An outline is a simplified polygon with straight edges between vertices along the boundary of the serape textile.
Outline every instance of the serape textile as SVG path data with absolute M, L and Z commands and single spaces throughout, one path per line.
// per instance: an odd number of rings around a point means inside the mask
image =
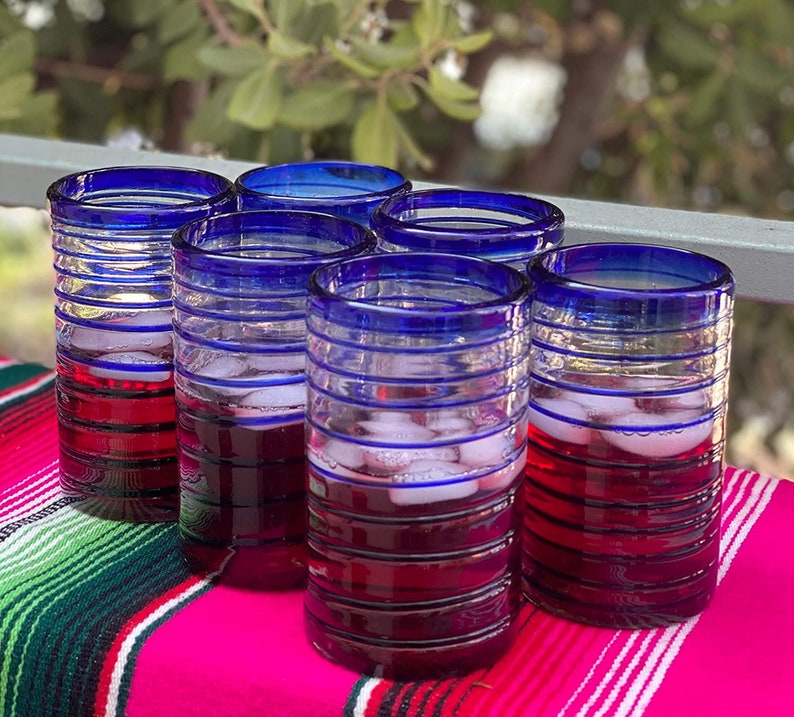
M 191 715 L 320 717 L 345 715 L 414 717 L 544 715 L 790 715 L 794 698 L 794 562 L 790 557 L 794 531 L 794 485 L 730 467 L 726 472 L 720 584 L 712 605 L 697 619 L 663 630 L 619 631 L 587 627 L 554 618 L 526 605 L 521 613 L 521 635 L 510 652 L 491 668 L 454 680 L 400 683 L 360 676 L 322 659 L 303 637 L 301 592 L 259 593 L 212 585 L 190 575 L 178 555 L 174 524 L 123 524 L 84 513 L 60 494 L 57 481 L 57 436 L 52 372 L 38 366 L 0 360 L 0 715 L 105 715 L 166 716 Z

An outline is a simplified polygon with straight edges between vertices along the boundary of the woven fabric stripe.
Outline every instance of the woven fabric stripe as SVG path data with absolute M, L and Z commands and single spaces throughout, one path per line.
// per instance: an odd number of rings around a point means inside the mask
M 81 715 L 93 712 L 101 671 L 110 649 L 122 629 L 164 595 L 191 578 L 176 548 L 174 525 L 136 525 L 105 520 L 79 510 L 79 501 L 61 496 L 57 481 L 57 427 L 52 372 L 39 366 L 0 362 L 0 536 L 0 714 L 27 715 Z
M 40 381 L 49 380 L 54 380 L 54 372 L 50 369 L 36 364 L 11 362 L 0 365 L 0 406 L 10 403 L 18 397 L 18 392 Z
M 190 601 L 196 599 L 211 589 L 211 581 L 191 578 L 147 606 L 132 618 L 119 634 L 124 637 L 123 641 L 118 639 L 109 653 L 101 677 L 105 683 L 105 688 L 98 691 L 95 714 L 107 717 L 118 714 L 124 714 L 130 694 L 132 676 L 136 660 L 146 640 L 177 611 Z
M 519 639 L 507 654 L 489 670 L 477 672 L 453 684 L 435 683 L 430 699 L 426 690 L 418 689 L 412 692 L 416 714 L 431 713 L 438 717 L 462 717 L 469 715 L 500 717 L 549 714 L 558 714 L 562 717 L 607 717 L 641 714 L 659 687 L 667 670 L 698 623 L 698 618 L 668 628 L 634 631 L 611 631 L 570 623 L 537 610 L 530 624 L 522 626 Z M 743 542 L 769 502 L 778 483 L 743 470 L 727 469 L 725 478 L 719 580 L 723 580 Z M 394 706 L 395 685 L 387 680 L 369 678 L 360 682 L 352 716 L 381 717 L 412 713 L 404 700 Z M 530 606 L 523 606 L 522 620 L 536 611 Z M 400 695 L 409 694 L 402 683 Z M 421 712 L 415 702 L 421 699 L 423 703 Z

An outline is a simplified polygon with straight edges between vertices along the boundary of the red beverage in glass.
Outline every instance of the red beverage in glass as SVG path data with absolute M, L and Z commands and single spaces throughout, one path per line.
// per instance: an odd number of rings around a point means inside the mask
M 179 534 L 180 548 L 192 570 L 206 574 L 227 584 L 248 588 L 273 589 L 293 587 L 301 583 L 305 573 L 305 468 L 304 425 L 302 420 L 273 425 L 266 424 L 248 425 L 230 415 L 220 415 L 224 403 L 218 401 L 206 401 L 182 395 L 178 421 L 180 488 Z
M 373 465 L 351 468 L 329 457 L 343 460 L 362 452 L 356 445 L 334 440 L 334 451 L 326 452 L 319 434 L 310 432 L 309 443 L 308 519 L 309 583 L 305 600 L 307 634 L 319 652 L 354 669 L 397 679 L 465 672 L 493 663 L 512 641 L 519 602 L 520 518 L 515 506 L 521 484 L 524 459 L 522 441 L 513 447 L 508 462 L 492 472 L 479 471 L 477 477 L 465 479 L 466 468 L 451 455 L 445 460 L 423 460 L 419 455 L 458 451 L 455 447 L 387 449 L 379 454 L 387 464 L 393 459 L 413 462 L 396 476 L 380 475 Z M 462 481 L 434 484 L 427 473 L 411 482 L 412 466 L 445 472 L 454 470 L 458 464 Z M 501 433 L 489 438 L 506 440 Z
M 548 434 L 530 423 L 525 489 L 523 561 L 523 591 L 532 601 L 563 617 L 614 627 L 647 627 L 677 622 L 701 612 L 710 600 L 716 585 L 721 501 L 721 435 L 717 435 L 711 420 L 682 429 L 641 432 L 579 426 L 570 431 L 547 424 Z M 651 455 L 642 456 L 636 452 L 642 444 Z M 672 454 L 676 441 L 685 449 Z
M 173 374 L 168 367 L 150 371 L 131 371 L 120 368 L 108 368 L 100 362 L 86 363 L 70 359 L 59 352 L 57 392 L 59 424 L 61 485 L 65 493 L 83 498 L 79 506 L 107 517 L 140 520 L 172 519 L 176 507 L 177 476 Z

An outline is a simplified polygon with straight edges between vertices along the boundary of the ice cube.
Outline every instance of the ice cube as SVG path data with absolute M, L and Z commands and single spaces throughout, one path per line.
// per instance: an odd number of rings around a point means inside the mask
M 704 391 L 700 389 L 697 389 L 687 392 L 669 396 L 661 397 L 661 405 L 666 408 L 671 409 L 699 409 L 703 408 L 706 402 L 706 397 Z
M 125 365 L 144 366 L 151 365 L 152 370 L 140 371 L 132 371 L 121 368 L 111 368 L 92 364 L 88 372 L 97 377 L 119 380 L 155 382 L 161 382 L 169 380 L 172 375 L 172 371 L 162 368 L 163 363 L 162 359 L 147 352 L 139 351 L 129 352 L 111 352 L 100 356 L 96 360 Z
M 634 376 L 627 376 L 617 377 L 617 384 L 620 389 L 633 392 L 641 392 L 650 389 L 658 391 L 673 387 L 675 384 L 675 379 L 669 377 L 636 375 Z
M 397 411 L 373 411 L 370 415 L 370 420 L 375 424 L 385 424 L 382 426 L 375 426 L 375 432 L 382 431 L 389 431 L 392 429 L 387 426 L 392 426 L 397 423 L 401 425 L 408 424 L 420 425 L 415 424 L 410 414 Z
M 354 471 L 347 468 L 343 465 L 338 463 L 328 463 L 324 458 L 313 451 L 307 451 L 307 457 L 311 464 L 324 473 L 341 478 L 349 478 L 364 482 L 371 480 L 371 477 Z
M 305 382 L 301 381 L 296 383 L 285 383 L 262 387 L 248 394 L 240 400 L 240 405 L 263 409 L 279 409 L 290 408 L 303 409 L 306 399 L 306 389 Z
M 470 415 L 476 427 L 480 428 L 487 427 L 492 427 L 505 421 L 506 416 L 504 411 L 491 405 L 478 405 Z
M 397 473 L 407 469 L 409 465 L 419 460 L 438 461 L 446 461 L 454 464 L 458 458 L 458 451 L 453 446 L 431 446 L 419 448 L 396 448 L 367 446 L 362 448 L 366 465 L 380 472 L 389 473 Z
M 250 354 L 246 357 L 246 361 L 249 367 L 256 373 L 264 372 L 269 373 L 273 372 L 302 373 L 305 371 L 305 352 L 281 354 Z
M 676 456 L 691 450 L 710 437 L 713 429 L 713 420 L 709 419 L 704 421 L 683 427 L 665 427 L 697 419 L 699 414 L 695 411 L 672 410 L 661 414 L 638 412 L 621 416 L 621 423 L 632 428 L 626 429 L 601 430 L 601 435 L 608 443 L 630 453 L 650 458 L 663 458 Z
M 589 443 L 591 436 L 591 430 L 588 426 L 584 426 L 574 423 L 570 423 L 566 419 L 585 421 L 589 418 L 584 408 L 578 402 L 557 398 L 552 399 L 535 399 L 534 404 L 560 417 L 550 416 L 535 409 L 531 402 L 528 413 L 529 423 L 552 438 L 564 442 L 583 445 Z
M 471 467 L 484 467 L 502 463 L 509 452 L 511 447 L 505 436 L 500 432 L 492 435 L 458 444 L 458 449 L 461 463 Z
M 456 436 L 465 435 L 473 430 L 473 423 L 468 419 L 458 414 L 451 416 L 441 416 L 434 414 L 429 414 L 426 423 L 426 427 L 440 436 L 448 436 L 452 435 Z
M 388 443 L 422 443 L 432 440 L 435 435 L 433 431 L 412 421 L 394 420 L 389 421 L 377 420 L 366 420 L 358 422 L 357 426 L 364 429 L 367 433 L 374 437 L 388 439 Z
M 211 378 L 230 378 L 240 376 L 244 371 L 246 367 L 245 363 L 238 357 L 231 355 L 226 356 L 222 355 L 218 355 L 212 359 L 205 365 L 196 371 L 200 376 Z
M 391 487 L 388 492 L 391 500 L 395 505 L 416 505 L 463 499 L 478 491 L 478 481 L 474 479 L 439 485 L 421 485 L 424 483 L 433 482 L 464 474 L 466 467 L 454 462 L 435 460 L 418 460 L 413 462 L 402 472 L 391 479 L 402 487 Z
M 167 327 L 170 331 L 172 324 L 172 312 L 169 310 L 149 310 L 134 313 L 124 317 L 114 322 L 115 323 L 126 326 L 158 326 Z
M 133 351 L 144 351 L 163 348 L 171 345 L 172 337 L 171 331 L 157 332 L 144 332 L 122 331 L 99 329 L 80 326 L 75 326 L 66 342 L 72 347 L 92 351 L 116 352 Z
M 628 412 L 635 411 L 637 407 L 635 402 L 632 398 L 621 396 L 580 392 L 569 390 L 565 390 L 560 393 L 560 399 L 573 401 L 582 406 L 590 417 L 615 415 Z
M 487 475 L 480 477 L 479 482 L 480 489 L 485 490 L 500 490 L 509 487 L 516 477 L 523 472 L 526 463 L 527 455 L 526 445 L 519 455 L 506 466 Z
M 322 449 L 322 456 L 327 464 L 334 467 L 334 471 L 338 465 L 351 469 L 360 468 L 364 463 L 364 453 L 360 446 L 353 443 L 336 439 L 330 439 Z

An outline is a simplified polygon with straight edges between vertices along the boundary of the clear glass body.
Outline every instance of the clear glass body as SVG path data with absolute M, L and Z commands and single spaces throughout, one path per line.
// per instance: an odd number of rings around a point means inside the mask
M 386 200 L 374 212 L 371 225 L 377 237 L 379 250 L 388 252 L 405 251 L 420 251 L 450 253 L 474 256 L 508 264 L 523 272 L 529 259 L 560 244 L 564 236 L 564 215 L 558 207 L 544 200 L 517 194 L 444 188 L 409 192 Z
M 681 621 L 702 611 L 713 595 L 717 577 L 725 417 L 727 400 L 734 283 L 728 267 L 706 256 L 658 246 L 597 244 L 556 250 L 530 263 L 532 335 L 528 455 L 526 471 L 523 549 L 523 588 L 527 598 L 547 610 L 575 620 L 612 627 L 652 627 Z
M 442 676 L 490 664 L 507 648 L 513 636 L 519 603 L 519 490 L 525 460 L 528 350 L 526 278 L 512 268 L 477 259 L 441 254 L 384 254 L 342 262 L 320 269 L 311 279 L 307 318 L 307 418 L 309 575 L 304 608 L 309 639 L 321 653 L 355 670 L 398 678 Z
M 193 570 L 229 584 L 262 589 L 291 587 L 302 582 L 305 571 L 305 508 L 304 374 L 306 333 L 305 306 L 309 274 L 326 263 L 372 251 L 375 240 L 363 226 L 330 216 L 305 212 L 236 212 L 188 224 L 174 235 L 174 294 L 175 372 L 180 490 L 178 530 L 180 549 Z
M 64 177 L 50 186 L 47 194 L 52 223 L 55 272 L 55 314 L 57 337 L 57 382 L 61 485 L 65 493 L 82 498 L 79 506 L 111 518 L 137 520 L 173 519 L 176 515 L 177 487 L 171 317 L 171 234 L 185 222 L 232 209 L 236 201 L 231 183 L 219 175 L 188 169 L 161 167 L 121 167 L 101 169 Z
M 372 212 L 384 200 L 410 190 L 412 184 L 399 173 L 389 168 L 342 161 L 312 161 L 262 167 L 248 171 L 237 179 L 236 184 L 241 209 L 289 210 L 327 213 L 354 221 L 368 226 Z

